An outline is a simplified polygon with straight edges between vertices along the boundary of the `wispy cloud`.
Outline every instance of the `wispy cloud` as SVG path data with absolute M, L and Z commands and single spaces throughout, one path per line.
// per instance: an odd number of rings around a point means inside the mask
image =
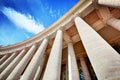
M 29 34 L 23 33 L 27 39 L 31 37 L 28 35 Z
M 41 24 L 35 23 L 37 22 L 33 19 L 35 18 L 32 18 L 32 16 L 28 14 L 26 15 L 16 11 L 14 9 L 10 8 L 2 7 L 4 8 L 0 10 L 4 13 L 3 14 L 7 16 L 10 21 L 14 23 L 17 27 L 27 30 L 29 32 L 36 34 L 45 29 L 45 27 Z

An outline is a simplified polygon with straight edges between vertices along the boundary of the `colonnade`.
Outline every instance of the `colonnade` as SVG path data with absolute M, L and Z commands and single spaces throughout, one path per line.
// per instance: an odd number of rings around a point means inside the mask
M 48 43 L 48 39 L 47 38 L 43 39 L 43 40 L 40 45 L 38 44 L 33 44 L 28 50 L 24 49 L 19 52 L 14 52 L 13 54 L 9 55 L 7 54 L 3 56 L 0 60 L 0 80 L 19 80 L 17 79 L 24 80 L 39 80 L 39 79 L 42 74 L 43 76 L 42 80 L 60 80 L 60 76 L 64 73 L 62 72 L 61 74 L 61 68 L 62 62 L 61 64 L 62 58 L 63 31 L 61 30 L 57 30 L 54 42 L 52 46 L 52 48 L 49 54 L 49 56 L 44 73 L 44 75 L 42 72 L 43 67 L 45 60 L 45 51 L 47 47 Z M 83 19 L 79 17 L 75 17 L 74 22 L 76 26 L 78 32 L 82 42 L 92 66 L 98 79 L 99 80 L 120 80 L 120 55 L 103 39 L 95 30 L 91 28 L 91 26 L 86 23 Z M 80 80 L 79 76 L 77 61 L 75 54 L 75 53 L 72 41 L 67 44 L 68 46 L 68 66 L 67 70 L 68 72 L 68 80 Z M 81 57 L 79 58 L 83 73 L 85 80 L 92 80 L 84 57 Z M 120 1 L 118 0 L 98 0 L 98 3 L 101 4 L 118 7 L 119 9 L 120 5 Z M 112 17 L 112 18 L 107 21 L 107 24 L 111 26 L 120 31 L 120 21 L 117 19 Z M 113 3 L 111 2 L 114 1 Z
M 75 20 L 75 24 L 82 41 L 87 54 L 90 61 L 96 74 L 98 79 L 101 80 L 110 80 L 114 79 L 115 80 L 120 79 L 120 56 L 104 39 L 94 30 L 82 19 L 80 17 L 76 17 Z M 43 65 L 43 63 L 41 59 L 43 59 L 44 54 L 48 43 L 48 39 L 44 39 L 37 50 L 35 49 L 37 48 L 35 44 L 27 51 L 27 54 L 25 49 L 22 50 L 19 54 L 15 52 L 7 59 L 1 64 L 0 69 L 1 73 L 0 76 L 0 80 L 16 80 L 20 78 L 20 80 L 37 80 L 37 78 L 33 78 L 36 76 L 37 77 L 41 76 L 38 74 L 41 74 L 41 69 L 42 69 L 39 62 L 42 62 Z M 62 30 L 58 30 L 52 47 L 50 54 L 45 71 L 44 75 L 43 76 L 43 80 L 60 80 L 61 70 L 61 66 L 62 48 L 62 39 L 63 33 L 62 35 Z M 77 64 L 77 63 L 74 50 L 73 45 L 72 43 L 68 43 L 68 79 L 71 80 L 75 79 L 76 80 L 80 80 L 79 75 Z M 90 74 L 89 72 L 86 64 L 84 58 L 80 58 L 80 62 L 82 67 L 83 75 L 84 73 L 85 80 L 91 80 Z M 1 60 L 5 58 L 7 56 L 5 55 Z M 40 73 L 38 72 L 36 71 L 40 71 Z M 37 76 L 38 75 L 40 76 Z
M 120 56 L 106 41 L 93 29 L 83 20 L 79 17 L 76 17 L 75 19 L 75 23 L 80 36 L 82 41 L 87 54 L 89 59 L 90 59 L 90 61 L 96 74 L 98 79 L 101 80 L 119 80 L 120 78 Z M 119 74 L 116 74 L 117 73 Z

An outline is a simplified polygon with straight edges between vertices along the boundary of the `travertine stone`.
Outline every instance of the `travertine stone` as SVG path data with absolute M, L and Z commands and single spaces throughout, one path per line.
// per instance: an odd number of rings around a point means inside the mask
M 0 80 L 4 80 L 8 77 L 11 72 L 19 62 L 23 57 L 24 56 L 26 51 L 24 50 L 26 49 L 22 50 L 14 60 L 10 63 L 0 75 Z
M 98 0 L 98 4 L 107 5 L 108 6 L 120 8 L 120 0 Z
M 0 60 L 0 65 L 11 55 L 7 54 L 3 56 Z
M 23 77 L 22 75 L 21 80 L 33 80 L 36 72 L 39 65 L 39 61 L 43 58 L 43 54 L 44 54 L 47 46 L 48 40 L 46 39 L 44 39 L 42 43 L 35 54 L 28 66 L 24 73 L 23 72 Z
M 119 31 L 120 31 L 120 20 L 113 17 L 107 20 L 107 24 Z
M 76 26 L 82 41 L 85 49 L 92 65 L 94 70 L 95 70 L 95 72 L 97 76 L 98 80 L 120 80 L 120 56 L 106 41 L 93 29 L 83 20 L 79 17 L 76 17 L 75 20 L 75 24 Z
M 68 43 L 68 66 L 69 76 L 69 80 L 80 80 L 79 75 L 77 64 L 75 54 L 73 47 L 73 44 L 72 43 Z
M 29 61 L 32 57 L 35 51 L 36 47 L 37 46 L 33 45 L 22 59 L 19 63 L 14 69 L 11 73 L 6 80 L 16 80 L 20 78 L 21 74 L 27 65 Z
M 85 80 L 91 80 L 90 74 L 87 66 L 84 58 L 80 58 L 80 62 L 81 64 L 82 70 Z
M 62 32 L 63 31 L 59 30 L 58 29 L 57 34 L 54 41 L 50 54 L 47 64 L 45 72 L 43 78 L 43 80 L 60 80 L 61 65 L 62 49 Z
M 42 59 L 41 57 L 40 64 L 38 67 L 37 71 L 35 75 L 34 80 L 39 80 L 41 75 L 44 64 L 45 58 L 45 57 L 44 55 Z
M 43 80 L 43 78 L 45 70 L 44 67 L 41 73 L 40 78 L 39 80 Z
M 1 66 L 0 64 L 0 74 L 10 63 L 17 55 L 16 51 L 15 53 L 12 54 Z

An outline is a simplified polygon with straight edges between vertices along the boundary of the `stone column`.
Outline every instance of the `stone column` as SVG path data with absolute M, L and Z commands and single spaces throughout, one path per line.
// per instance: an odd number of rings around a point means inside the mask
M 80 80 L 79 75 L 77 64 L 74 50 L 73 45 L 72 43 L 68 43 L 68 68 L 69 76 L 69 80 Z
M 39 65 L 35 75 L 34 80 L 39 80 L 40 77 L 43 69 L 45 58 L 45 57 L 44 55 L 42 59 L 41 57 L 40 64 L 41 65 Z
M 23 57 L 24 56 L 26 51 L 24 50 L 22 50 L 14 60 L 9 64 L 1 74 L 0 76 L 0 80 L 6 80 L 6 79 L 9 75 L 11 72 L 19 62 Z
M 83 73 L 85 80 L 91 80 L 91 79 L 88 68 L 87 66 L 84 58 L 80 58 L 80 61 Z
M 41 73 L 40 78 L 39 80 L 43 80 L 44 72 L 45 72 L 45 68 L 44 67 Z
M 48 41 L 47 39 L 44 39 L 37 51 L 29 64 L 27 68 L 23 74 L 21 78 L 21 80 L 33 80 L 34 77 L 36 72 L 39 65 L 39 61 L 43 58 L 43 55 L 46 49 Z
M 75 24 L 76 26 L 82 41 L 88 56 L 95 72 L 97 76 L 98 80 L 120 80 L 120 56 L 106 41 L 93 29 L 83 20 L 79 17 L 76 17 L 75 20 Z
M 58 29 L 57 34 L 54 41 L 50 54 L 47 64 L 45 72 L 43 78 L 43 80 L 60 80 L 61 65 L 62 49 L 62 32 L 63 31 L 59 30 Z
M 0 60 L 0 65 L 11 55 L 7 54 L 3 56 Z
M 6 80 L 16 80 L 20 78 L 21 74 L 24 70 L 28 63 L 32 57 L 35 51 L 36 47 L 37 46 L 33 45 L 22 59 L 19 63 L 14 69 L 11 73 Z
M 15 53 L 12 54 L 1 66 L 0 64 L 0 74 L 10 63 L 17 55 L 16 51 Z
M 113 17 L 107 20 L 107 24 L 119 31 L 120 31 L 120 20 Z
M 98 0 L 98 4 L 106 5 L 111 7 L 115 7 L 120 8 L 120 0 Z

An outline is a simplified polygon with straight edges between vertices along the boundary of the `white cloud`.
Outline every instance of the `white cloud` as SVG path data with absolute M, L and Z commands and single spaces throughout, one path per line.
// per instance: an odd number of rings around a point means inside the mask
M 0 11 L 4 12 L 2 13 L 7 16 L 9 20 L 11 20 L 17 27 L 27 30 L 29 32 L 36 34 L 45 29 L 45 27 L 41 24 L 37 24 L 34 19 L 33 19 L 31 15 L 28 14 L 27 16 L 24 14 L 18 12 L 11 8 L 7 8 L 5 7 Z
M 28 35 L 29 34 L 23 33 L 27 39 L 31 37 Z

